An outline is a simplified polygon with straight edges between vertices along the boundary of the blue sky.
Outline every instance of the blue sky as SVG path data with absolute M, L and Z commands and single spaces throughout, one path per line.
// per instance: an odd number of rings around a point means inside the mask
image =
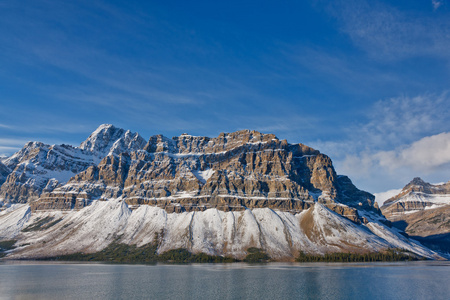
M 0 2 L 0 155 L 11 155 L 30 140 L 78 145 L 100 124 L 107 123 L 138 132 L 146 139 L 155 134 L 163 134 L 169 137 L 183 133 L 211 136 L 246 128 L 273 134 L 292 143 L 300 142 L 315 147 L 333 158 L 338 173 L 349 175 L 358 187 L 374 193 L 401 187 L 417 175 L 431 182 L 449 181 L 450 159 L 450 79 L 450 0 L 351 1 L 69 1 L 24 1 Z

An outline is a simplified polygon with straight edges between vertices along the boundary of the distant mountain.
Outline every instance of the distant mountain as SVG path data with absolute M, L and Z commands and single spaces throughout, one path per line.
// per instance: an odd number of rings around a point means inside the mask
M 441 248 L 445 251 L 450 251 L 450 181 L 443 184 L 435 185 L 425 182 L 420 178 L 414 178 L 411 182 L 406 185 L 399 194 L 387 200 L 381 208 L 383 213 L 393 224 L 399 228 L 404 229 L 407 234 L 423 242 L 432 247 Z
M 372 195 L 356 188 L 348 177 L 336 174 L 330 158 L 316 150 L 302 144 L 291 144 L 272 135 L 246 130 L 221 134 L 215 138 L 193 136 L 185 134 L 170 139 L 161 135 L 152 136 L 146 144 L 140 135 L 109 125 L 101 125 L 78 147 L 63 145 L 51 146 L 40 143 L 29 143 L 20 151 L 8 158 L 2 160 L 7 177 L 0 188 L 3 210 L 0 214 L 0 240 L 17 239 L 16 247 L 7 257 L 16 258 L 47 257 L 76 252 L 96 252 L 114 242 L 140 246 L 150 243 L 157 243 L 159 253 L 176 248 L 185 248 L 193 252 L 244 257 L 248 248 L 260 248 L 276 259 L 292 259 L 301 251 L 309 253 L 348 252 L 366 253 L 394 248 L 402 248 L 422 256 L 436 257 L 435 253 L 401 235 L 397 229 L 389 228 Z

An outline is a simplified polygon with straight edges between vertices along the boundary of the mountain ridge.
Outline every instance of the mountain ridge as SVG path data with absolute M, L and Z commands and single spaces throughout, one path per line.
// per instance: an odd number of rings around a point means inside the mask
M 17 239 L 16 248 L 7 256 L 13 258 L 35 258 L 69 254 L 75 251 L 88 253 L 98 251 L 114 242 L 141 245 L 151 242 L 155 236 L 159 237 L 159 253 L 182 246 L 190 251 L 218 255 L 244 256 L 247 248 L 255 247 L 263 249 L 272 257 L 279 259 L 292 259 L 300 251 L 319 253 L 346 251 L 361 253 L 399 247 L 425 257 L 438 257 L 435 253 L 402 236 L 399 230 L 391 228 L 374 200 L 374 196 L 355 187 L 347 176 L 337 174 L 329 157 L 317 150 L 302 144 L 291 144 L 272 135 L 249 130 L 221 134 L 214 138 L 194 136 L 184 134 L 170 139 L 161 135 L 153 135 L 145 144 L 139 134 L 105 124 L 96 129 L 79 147 L 33 143 L 3 161 L 11 172 L 0 188 L 0 196 L 4 206 L 0 214 L 0 239 Z M 61 174 L 72 175 L 63 179 Z

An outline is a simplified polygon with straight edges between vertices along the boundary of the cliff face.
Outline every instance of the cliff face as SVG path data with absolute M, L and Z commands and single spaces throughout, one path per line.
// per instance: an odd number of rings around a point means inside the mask
M 168 212 L 203 211 L 209 208 L 216 208 L 223 211 L 237 211 L 249 208 L 260 208 L 264 207 L 297 213 L 312 206 L 316 200 L 355 222 L 364 220 L 358 215 L 357 208 L 378 212 L 373 195 L 358 190 L 346 176 L 337 176 L 329 157 L 307 146 L 300 144 L 293 145 L 278 139 L 273 134 L 263 134 L 254 131 L 244 130 L 227 134 L 221 134 L 217 138 L 195 137 L 186 134 L 170 139 L 160 135 L 152 136 L 146 145 L 140 150 L 117 153 L 109 153 L 98 165 L 90 166 L 70 179 L 66 184 L 41 195 L 40 199 L 31 203 L 32 210 L 82 208 L 94 200 L 101 199 L 121 198 L 131 205 L 153 205 L 163 208 Z

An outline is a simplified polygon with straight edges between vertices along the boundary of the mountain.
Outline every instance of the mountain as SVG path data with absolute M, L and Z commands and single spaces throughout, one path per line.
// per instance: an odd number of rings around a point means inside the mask
M 274 135 L 245 130 L 227 134 L 221 134 L 218 138 L 194 137 L 186 134 L 170 139 L 160 135 L 151 137 L 142 150 L 106 156 L 97 166 L 90 167 L 70 179 L 68 183 L 42 195 L 39 200 L 31 203 L 33 210 L 56 208 L 63 209 L 82 208 L 97 199 L 121 198 L 129 205 L 155 205 L 164 209 L 168 212 L 203 211 L 209 208 L 216 208 L 226 211 L 236 211 L 248 208 L 262 208 L 266 207 L 296 213 L 312 206 L 317 201 L 355 222 L 360 222 L 364 219 L 358 214 L 357 207 L 379 216 L 379 211 L 371 194 L 357 190 L 347 177 L 336 175 L 330 159 L 316 150 L 301 144 L 291 145 L 284 141 L 280 141 Z
M 96 165 L 104 156 L 135 150 L 145 145 L 145 140 L 136 133 L 117 128 L 111 125 L 101 125 L 79 148 L 68 145 L 49 145 L 39 142 L 29 142 L 19 151 L 10 157 L 3 159 L 0 168 L 0 183 L 4 183 L 0 186 L 0 201 L 7 203 L 26 203 L 39 198 L 43 192 L 49 192 L 66 183 L 70 178 L 92 166 Z
M 414 178 L 411 182 L 406 185 L 399 194 L 387 200 L 382 207 L 383 214 L 397 227 L 403 229 L 409 235 L 433 248 L 445 251 L 450 252 L 450 181 L 443 184 L 435 185 L 425 182 L 420 178 Z
M 145 146 L 146 142 L 138 133 L 132 133 L 131 131 L 117 128 L 110 124 L 103 124 L 96 129 L 84 142 L 82 142 L 79 148 L 90 152 L 94 157 L 101 160 L 103 158 L 109 155 L 120 154 L 120 153 L 129 152 L 141 149 Z
M 76 252 L 93 252 L 101 250 L 113 242 L 139 246 L 157 242 L 159 253 L 178 248 L 215 255 L 229 255 L 241 259 L 251 247 L 260 248 L 276 259 L 291 260 L 301 251 L 310 253 L 349 252 L 367 253 L 392 248 L 402 248 L 424 257 L 437 257 L 435 253 L 402 235 L 396 228 L 391 228 L 374 200 L 374 196 L 356 188 L 348 177 L 336 174 L 330 158 L 314 149 L 302 144 L 291 144 L 273 135 L 247 130 L 221 134 L 215 138 L 186 135 L 170 138 L 159 135 L 151 136 L 146 144 L 139 135 L 108 125 L 101 125 L 79 147 L 65 146 L 50 146 L 33 142 L 3 162 L 11 171 L 0 189 L 3 193 L 4 210 L 0 214 L 0 240 L 15 239 L 17 248 L 9 254 L 9 258 L 26 258 L 49 257 Z M 14 193 L 14 188 L 32 190 L 34 194 Z M 58 181 L 46 188 L 53 179 Z M 55 169 L 66 174 L 64 178 Z M 36 169 L 43 172 L 31 172 Z

